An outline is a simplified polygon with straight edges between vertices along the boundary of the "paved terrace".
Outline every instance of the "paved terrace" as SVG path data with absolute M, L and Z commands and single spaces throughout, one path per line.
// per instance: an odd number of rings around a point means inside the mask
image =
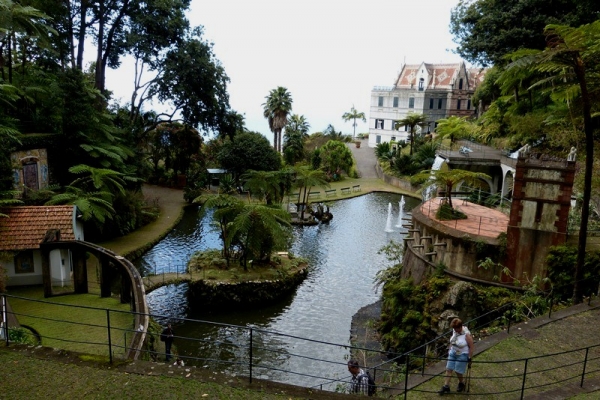
M 506 233 L 509 221 L 509 217 L 501 212 L 460 199 L 454 198 L 452 200 L 454 208 L 462 212 L 467 215 L 467 219 L 453 220 L 438 220 L 435 216 L 444 198 L 434 198 L 427 201 L 420 206 L 421 213 L 425 215 L 438 223 L 463 232 L 492 238 L 496 238 L 501 233 Z
M 487 146 L 466 140 L 459 140 L 452 147 L 444 146 L 440 146 L 437 151 L 438 155 L 446 159 L 449 163 L 460 164 L 468 163 L 469 164 L 503 164 L 515 168 L 517 160 L 509 157 L 506 151 Z

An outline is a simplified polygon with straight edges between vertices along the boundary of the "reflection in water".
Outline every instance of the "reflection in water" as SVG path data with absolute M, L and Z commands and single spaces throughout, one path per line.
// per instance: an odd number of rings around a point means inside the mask
M 225 360 L 233 364 L 226 370 L 247 373 L 249 330 L 252 326 L 253 362 L 296 373 L 344 378 L 347 374 L 344 357 L 348 354 L 347 348 L 316 343 L 273 333 L 278 332 L 303 338 L 349 346 L 351 317 L 361 308 L 376 301 L 378 297 L 373 288 L 373 281 L 377 272 L 389 264 L 383 255 L 377 251 L 391 240 L 400 241 L 406 229 L 400 228 L 393 232 L 384 232 L 388 216 L 388 203 L 399 204 L 400 195 L 375 193 L 359 197 L 332 203 L 331 208 L 334 218 L 329 224 L 294 228 L 294 244 L 291 250 L 294 254 L 308 259 L 312 269 L 305 280 L 292 295 L 276 304 L 256 310 L 214 314 L 198 305 L 188 308 L 185 293 L 187 285 L 171 286 L 155 291 L 148 296 L 151 313 L 162 315 L 161 322 L 171 318 L 175 323 L 176 336 L 189 337 L 194 339 L 177 339 L 176 344 L 181 356 L 201 357 L 205 360 L 196 364 L 201 366 L 213 359 Z M 217 232 L 210 226 L 209 217 L 198 223 L 196 210 L 186 210 L 183 222 L 137 264 L 145 272 L 166 270 L 176 263 L 184 265 L 191 254 L 199 249 L 216 248 L 220 245 Z M 313 378 L 254 367 L 252 375 L 310 387 L 318 382 Z M 419 202 L 407 198 L 404 211 L 409 218 L 409 211 Z M 240 328 L 206 324 L 202 320 L 239 326 Z M 184 317 L 198 320 L 181 323 L 174 320 Z M 330 360 L 328 363 L 318 362 L 305 357 Z

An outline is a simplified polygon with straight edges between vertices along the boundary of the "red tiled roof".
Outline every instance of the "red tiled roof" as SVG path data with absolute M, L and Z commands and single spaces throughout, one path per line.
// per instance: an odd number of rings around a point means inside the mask
M 457 77 L 463 64 L 462 63 L 442 64 L 434 64 L 425 63 L 421 64 L 408 64 L 404 66 L 395 83 L 395 87 L 412 87 L 416 88 L 418 84 L 417 79 L 420 69 L 424 67 L 427 71 L 428 77 L 428 82 L 425 82 L 425 89 L 431 89 L 435 88 L 442 89 L 452 89 L 452 85 Z M 473 89 L 477 87 L 483 78 L 486 70 L 473 68 L 466 68 L 467 72 L 469 87 Z
M 61 205 L 59 206 L 39 206 L 9 207 L 1 209 L 0 213 L 8 215 L 8 218 L 4 217 L 0 217 L 0 251 L 7 250 L 16 250 L 37 249 L 45 236 L 48 229 L 60 229 L 61 240 L 75 240 L 74 225 L 74 214 L 76 207 L 72 205 Z

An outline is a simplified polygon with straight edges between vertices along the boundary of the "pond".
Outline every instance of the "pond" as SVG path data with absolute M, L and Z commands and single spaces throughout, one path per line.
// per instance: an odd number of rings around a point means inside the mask
M 372 193 L 359 197 L 330 203 L 330 209 L 335 218 L 328 224 L 294 228 L 294 242 L 291 252 L 298 256 L 308 259 L 311 269 L 306 280 L 298 287 L 295 293 L 277 303 L 260 309 L 213 314 L 207 309 L 187 307 L 186 284 L 163 287 L 147 295 L 151 313 L 164 316 L 161 322 L 167 319 L 189 318 L 242 326 L 248 326 L 314 340 L 349 345 L 351 318 L 359 309 L 378 300 L 379 296 L 374 287 L 374 279 L 377 272 L 390 264 L 378 251 L 391 240 L 400 241 L 407 229 L 396 227 L 398 220 L 400 195 L 387 193 Z M 208 217 L 199 220 L 197 210 L 191 208 L 186 210 L 183 220 L 172 232 L 136 263 L 142 272 L 174 271 L 175 266 L 183 266 L 195 251 L 220 247 L 217 231 L 212 228 Z M 291 353 L 335 361 L 343 363 L 348 354 L 347 348 L 333 346 L 318 346 L 313 343 L 284 336 L 264 335 L 258 339 L 281 348 L 275 363 L 283 370 L 301 370 L 309 365 L 311 373 L 318 376 L 330 376 L 332 367 L 325 365 L 317 367 L 309 360 L 292 357 Z M 205 357 L 218 355 L 220 359 L 235 360 L 242 355 L 233 350 L 216 349 L 209 341 L 214 340 L 233 343 L 246 341 L 245 333 L 240 333 L 229 327 L 186 322 L 176 325 L 176 335 L 198 339 L 190 341 L 180 341 L 176 343 L 181 355 Z M 299 376 L 290 381 L 289 375 L 284 379 L 281 374 L 272 371 L 264 373 L 266 378 L 307 386 L 315 381 L 309 377 Z M 405 197 L 404 218 L 410 218 L 410 211 L 420 201 Z M 347 373 L 346 369 L 335 366 L 342 375 Z M 257 357 L 269 357 L 259 353 Z

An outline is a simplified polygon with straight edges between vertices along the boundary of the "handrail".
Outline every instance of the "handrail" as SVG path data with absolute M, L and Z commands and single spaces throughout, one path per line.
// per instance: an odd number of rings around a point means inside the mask
M 345 359 L 333 359 L 305 354 L 300 350 L 294 351 L 277 345 L 282 337 L 292 338 L 299 346 L 303 343 L 312 348 L 320 346 L 324 349 L 335 347 L 346 349 L 352 352 L 362 351 L 379 352 L 383 351 L 307 338 L 279 332 L 271 331 L 254 326 L 244 326 L 183 318 L 171 320 L 175 324 L 181 321 L 205 324 L 226 329 L 228 339 L 222 337 L 212 338 L 176 336 L 176 344 L 186 341 L 198 342 L 207 349 L 206 356 L 200 353 L 180 355 L 185 361 L 222 365 L 236 375 L 246 375 L 252 380 L 253 371 L 261 371 L 260 378 L 265 378 L 270 371 L 281 381 L 289 383 L 291 378 L 304 380 L 306 386 L 332 389 L 331 385 L 349 381 L 345 369 Z M 437 375 L 426 372 L 424 368 L 425 362 L 436 362 L 444 359 L 434 347 L 438 344 L 446 347 L 449 331 L 444 333 L 409 351 L 399 354 L 392 354 L 392 359 L 369 368 L 379 377 L 378 386 L 382 389 L 409 391 L 426 391 L 422 387 L 386 385 L 377 371 L 387 374 L 398 374 L 395 370 L 387 365 L 403 363 L 408 366 L 408 374 L 429 379 Z M 94 321 L 90 322 L 61 320 L 51 317 L 51 312 L 36 316 L 33 312 L 18 314 L 23 310 L 13 310 L 12 314 L 23 316 L 29 319 L 38 318 L 68 325 L 64 331 L 73 331 L 78 327 L 120 332 L 126 338 L 137 333 L 138 329 L 125 329 Z M 506 304 L 470 320 L 465 323 L 476 337 L 481 329 L 499 321 L 503 323 L 504 334 L 510 334 L 511 318 L 507 313 L 517 302 Z M 112 355 L 114 349 L 122 349 L 127 355 L 134 351 L 149 357 L 156 357 L 156 350 L 142 348 L 138 350 L 132 348 L 127 340 L 109 343 L 88 340 L 73 340 L 66 337 L 41 336 L 43 340 L 51 340 L 61 343 L 60 347 L 69 348 L 70 344 L 88 344 L 94 348 L 107 347 Z M 94 307 L 63 304 L 36 299 L 29 299 L 8 294 L 2 294 L 3 300 L 13 298 L 31 302 L 46 303 L 58 307 L 70 307 L 104 311 L 110 315 L 117 313 L 134 315 L 136 319 L 140 316 L 147 318 L 163 319 L 170 318 L 164 315 L 103 309 Z M 473 360 L 478 365 L 496 363 L 521 363 L 560 357 L 565 354 L 574 354 L 596 348 L 599 344 L 594 343 L 584 347 L 548 354 L 508 360 L 495 361 Z M 597 370 L 595 362 L 592 358 L 586 356 L 585 361 L 571 360 L 563 365 L 587 365 L 583 373 L 576 377 L 583 379 Z M 525 387 L 505 385 L 506 389 L 502 393 L 516 393 L 535 390 L 529 383 Z M 278 361 L 285 358 L 307 360 L 297 368 L 288 367 Z M 326 367 L 320 370 L 335 371 L 339 365 L 339 373 L 316 373 L 314 366 L 322 362 Z M 544 368 L 532 369 L 522 378 L 525 383 L 528 377 L 544 373 Z M 423 360 L 423 369 L 412 369 L 410 360 Z M 550 296 L 557 287 L 539 292 Z M 223 352 L 229 356 L 225 359 L 220 359 L 214 355 Z M 499 377 L 486 376 L 486 379 L 507 379 L 506 375 Z M 580 281 L 591 281 L 599 278 L 591 277 Z M 519 378 L 520 372 L 513 374 L 515 379 Z M 572 282 L 562 286 L 572 286 Z M 408 376 L 400 372 L 401 377 Z M 315 385 L 317 380 L 323 380 Z

